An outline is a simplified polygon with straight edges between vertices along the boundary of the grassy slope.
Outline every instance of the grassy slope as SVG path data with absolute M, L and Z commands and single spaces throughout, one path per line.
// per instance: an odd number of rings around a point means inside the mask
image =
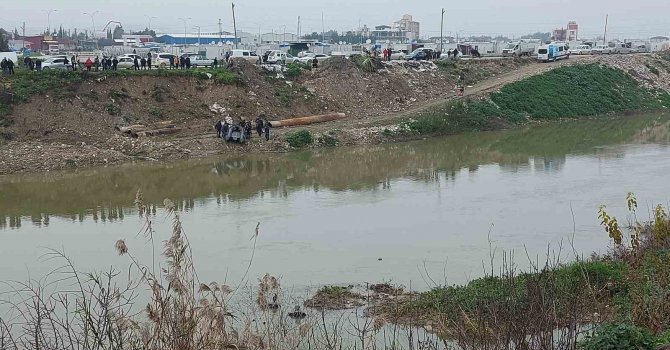
M 670 95 L 664 92 L 650 91 L 640 85 L 629 75 L 623 71 L 598 64 L 565 66 L 507 85 L 498 92 L 491 94 L 489 100 L 480 100 L 464 99 L 449 103 L 418 113 L 407 124 L 410 130 L 419 133 L 453 134 L 467 131 L 488 130 L 521 123 L 530 120 L 553 120 L 561 118 L 570 118 L 647 110 L 655 110 L 664 109 L 670 106 Z
M 212 74 L 212 79 L 217 83 L 227 85 L 238 84 L 242 82 L 241 77 L 237 74 L 224 69 L 172 70 L 150 70 L 138 71 L 128 70 L 110 71 L 102 73 L 91 74 L 85 71 L 79 71 L 75 72 L 60 70 L 37 72 L 18 69 L 14 75 L 3 77 L 0 81 L 0 126 L 10 123 L 9 119 L 3 118 L 11 113 L 12 105 L 27 101 L 33 96 L 44 94 L 61 94 L 76 90 L 81 83 L 88 79 L 98 79 L 104 76 L 110 77 L 123 76 L 135 76 L 192 77 L 198 79 L 209 79 L 206 73 Z

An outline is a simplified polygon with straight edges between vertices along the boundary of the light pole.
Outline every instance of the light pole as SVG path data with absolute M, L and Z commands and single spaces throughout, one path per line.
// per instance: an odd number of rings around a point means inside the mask
M 157 17 L 153 16 L 145 15 L 145 16 L 148 20 L 148 30 L 151 31 L 151 24 L 153 19 L 157 19 Z
M 58 11 L 55 9 L 51 9 L 53 10 L 43 10 L 43 12 L 47 13 L 48 21 L 48 27 L 49 35 L 51 35 L 50 21 L 50 17 L 51 13 L 56 12 Z
M 443 52 L 443 32 L 444 16 L 445 12 L 444 8 L 442 8 L 441 15 L 441 19 L 440 38 L 440 53 Z
M 96 33 L 95 23 L 94 19 L 95 15 L 99 13 L 101 11 L 94 11 L 93 13 L 89 13 L 85 12 L 83 14 L 91 17 L 93 28 L 93 38 L 95 39 L 97 38 L 95 37 Z M 96 51 L 98 48 L 98 44 L 96 39 L 96 42 Z
M 194 26 L 193 29 L 197 29 L 198 31 L 198 46 L 200 46 L 200 33 L 201 27 L 199 26 Z
M 177 18 L 180 20 L 184 23 L 184 38 L 183 43 L 185 47 L 186 44 L 187 26 L 187 21 L 192 19 L 189 17 L 187 18 Z

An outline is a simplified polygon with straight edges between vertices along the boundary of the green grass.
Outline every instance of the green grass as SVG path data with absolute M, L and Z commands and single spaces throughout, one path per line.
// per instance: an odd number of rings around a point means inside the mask
M 186 77 L 195 78 L 203 81 L 211 78 L 217 84 L 226 85 L 239 85 L 243 83 L 241 76 L 225 69 L 206 69 L 174 70 L 160 69 L 136 71 L 132 70 L 107 71 L 97 73 L 82 71 L 48 70 L 40 72 L 18 69 L 15 75 L 0 77 L 0 125 L 6 125 L 10 123 L 5 117 L 11 113 L 13 104 L 27 102 L 30 98 L 48 94 L 55 97 L 65 98 L 72 95 L 84 81 L 96 79 L 103 77 L 139 77 L 143 76 L 162 77 Z M 112 90 L 109 96 L 113 98 L 124 98 L 128 94 L 121 91 Z
M 311 66 L 298 62 L 294 62 L 286 65 L 286 70 L 284 73 L 286 77 L 293 78 L 297 77 L 301 75 L 302 71 L 307 70 L 311 70 Z
M 539 75 L 506 85 L 499 91 L 491 94 L 487 100 L 478 100 L 462 99 L 437 106 L 413 115 L 407 124 L 411 131 L 421 134 L 451 134 L 472 131 L 495 129 L 522 123 L 528 120 L 553 120 L 620 113 L 659 110 L 670 107 L 670 93 L 659 91 L 651 91 L 641 86 L 631 76 L 620 70 L 597 64 L 586 64 L 561 67 Z M 454 63 L 444 63 L 450 66 Z
M 312 144 L 314 141 L 312 134 L 307 130 L 300 130 L 295 132 L 289 133 L 286 138 L 289 145 L 294 148 L 300 148 L 304 146 Z
M 366 72 L 374 73 L 379 69 L 383 68 L 383 65 L 381 59 L 377 57 L 357 55 L 351 56 L 351 60 L 357 67 Z
M 417 311 L 424 313 L 439 312 L 449 314 L 454 317 L 458 317 L 456 313 L 463 312 L 468 313 L 480 309 L 482 305 L 508 304 L 515 309 L 522 310 L 527 308 L 532 303 L 529 299 L 529 291 L 535 286 L 539 285 L 557 296 L 560 303 L 555 306 L 560 312 L 562 308 L 567 310 L 567 305 L 572 302 L 579 291 L 588 281 L 595 290 L 602 290 L 609 285 L 622 286 L 626 268 L 624 264 L 598 261 L 590 261 L 565 265 L 537 273 L 525 273 L 511 278 L 489 277 L 480 278 L 472 281 L 466 285 L 458 286 L 439 287 L 420 294 L 418 298 L 407 306 L 408 310 Z M 457 309 L 453 308 L 454 305 L 458 305 Z

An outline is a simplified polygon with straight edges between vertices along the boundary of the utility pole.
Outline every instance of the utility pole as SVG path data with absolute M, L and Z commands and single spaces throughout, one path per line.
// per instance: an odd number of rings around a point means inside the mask
M 324 18 L 324 14 L 322 10 L 322 17 L 321 15 L 322 23 L 322 43 L 325 42 L 325 31 Z
M 606 15 L 605 16 L 605 35 L 603 35 L 603 44 L 607 45 L 607 23 L 609 19 L 610 15 L 608 14 Z
M 22 48 L 25 49 L 25 31 L 26 25 L 25 27 L 25 22 L 23 22 L 21 27 L 22 31 Z
M 200 42 L 201 34 L 200 36 L 201 30 L 200 32 L 201 28 L 200 26 L 193 26 L 195 27 L 193 28 L 198 30 L 198 46 L 200 46 Z
M 235 47 L 237 50 L 238 46 L 238 40 L 236 27 L 235 10 L 235 5 L 236 4 L 232 3 L 232 16 L 234 29 L 235 43 Z
M 444 8 L 442 8 L 441 13 L 441 19 L 440 38 L 440 52 L 443 52 L 443 32 L 444 16 L 445 12 Z
M 55 9 L 51 9 L 53 10 L 43 10 L 43 12 L 47 13 L 48 21 L 48 27 L 49 35 L 51 35 L 50 18 L 51 13 L 56 12 L 58 11 Z
M 300 27 L 300 16 L 298 16 L 297 29 L 298 42 L 301 42 Z
M 154 16 L 145 15 L 145 16 L 148 20 L 148 30 L 151 31 L 152 27 L 152 20 L 158 18 Z
M 184 23 L 184 32 L 183 45 L 186 46 L 187 28 L 187 21 L 192 19 L 189 17 L 187 18 L 177 18 L 180 20 Z
M 88 13 L 84 12 L 83 14 L 91 17 L 93 29 L 93 36 L 95 40 L 95 35 L 96 31 L 95 27 L 95 23 L 94 19 L 95 15 L 99 13 L 101 11 L 96 11 L 92 13 Z M 98 50 L 98 44 L 96 39 L 96 50 Z
M 220 18 L 218 22 L 219 32 L 219 42 L 222 42 L 222 21 Z

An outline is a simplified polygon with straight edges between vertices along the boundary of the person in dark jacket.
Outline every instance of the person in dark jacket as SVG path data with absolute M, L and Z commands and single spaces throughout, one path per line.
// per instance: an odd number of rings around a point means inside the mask
M 140 69 L 139 60 L 136 55 L 134 58 L 134 70 L 138 70 Z
M 152 68 L 152 56 L 150 52 L 147 55 L 147 65 L 149 70 L 153 69 Z
M 189 56 L 187 56 L 186 59 L 186 68 L 189 69 L 191 68 L 191 60 Z
M 72 70 L 74 71 L 76 70 L 77 60 L 76 62 L 76 57 L 74 56 L 72 56 L 71 61 Z
M 216 56 L 213 61 L 213 67 L 214 69 L 218 68 L 218 60 Z
M 115 71 L 117 70 L 118 62 L 118 60 L 115 56 L 111 62 L 112 70 Z M 108 61 L 109 63 L 109 60 Z
M 14 73 L 14 63 L 11 59 L 7 61 L 7 71 L 9 75 L 13 75 Z
M 268 120 L 264 120 L 264 129 L 265 137 L 266 141 L 269 141 L 270 138 L 271 126 L 270 122 Z
M 96 56 L 94 62 L 95 71 L 98 72 L 100 64 L 100 61 L 98 56 Z
M 260 116 L 258 117 L 257 117 L 255 121 L 256 125 L 256 130 L 259 137 L 261 137 L 263 133 L 263 120 Z
M 142 57 L 140 62 L 141 64 L 141 69 L 144 70 L 146 69 L 147 60 L 143 57 Z
M 217 132 L 217 137 L 221 138 L 222 136 L 223 123 L 220 119 L 214 126 Z
M 36 64 L 36 69 L 38 72 L 42 70 L 42 61 L 40 60 L 36 60 L 35 66 Z

